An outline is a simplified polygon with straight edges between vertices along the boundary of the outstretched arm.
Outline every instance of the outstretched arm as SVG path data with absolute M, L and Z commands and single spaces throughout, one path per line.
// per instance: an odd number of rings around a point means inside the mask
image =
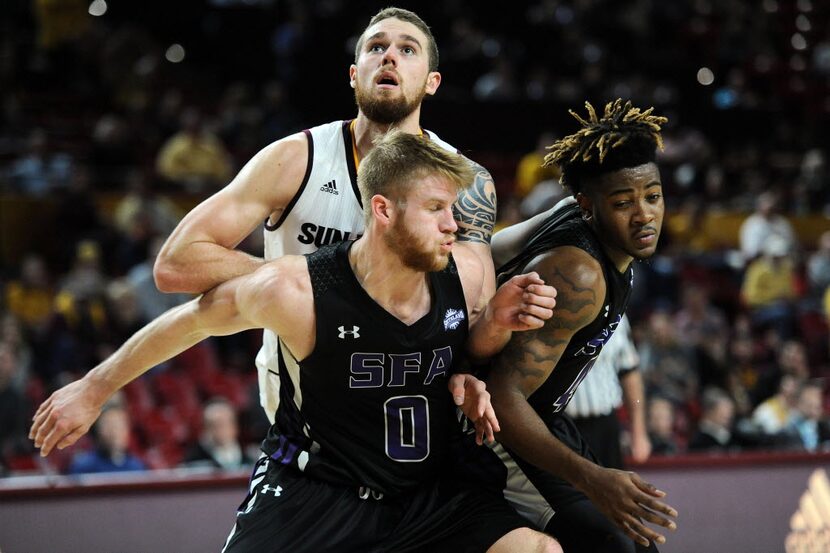
M 84 377 L 56 391 L 37 409 L 29 436 L 41 450 L 41 455 L 46 456 L 57 446 L 61 449 L 70 445 L 87 432 L 99 415 L 103 405 L 115 392 L 151 368 L 181 352 L 209 336 L 230 334 L 251 328 L 281 324 L 302 328 L 302 322 L 298 318 L 301 312 L 289 297 L 285 302 L 274 301 L 270 310 L 263 309 L 265 291 L 274 289 L 273 282 L 278 275 L 281 280 L 290 280 L 286 275 L 279 275 L 278 263 L 284 266 L 292 262 L 294 258 L 285 258 L 248 276 L 237 278 L 223 284 L 200 297 L 170 310 L 141 329 L 107 359 L 87 373 Z
M 249 274 L 262 265 L 265 261 L 234 248 L 271 214 L 279 215 L 299 189 L 306 168 L 308 143 L 304 133 L 298 133 L 267 146 L 250 160 L 228 186 L 201 203 L 188 213 L 170 235 L 159 253 L 154 266 L 154 278 L 159 289 L 166 292 L 202 293 L 234 277 Z
M 676 516 L 676 511 L 658 500 L 664 494 L 632 473 L 602 468 L 577 454 L 555 437 L 528 402 L 528 397 L 540 387 L 552 373 L 573 336 L 595 318 L 601 309 L 605 294 L 605 285 L 599 264 L 585 253 L 570 247 L 562 247 L 542 255 L 528 267 L 539 271 L 546 281 L 557 289 L 556 315 L 541 328 L 514 335 L 502 353 L 494 361 L 488 384 L 494 407 L 499 416 L 501 429 L 496 438 L 527 461 L 550 473 L 566 480 L 586 494 L 602 512 L 623 529 L 633 539 L 646 545 L 649 539 L 662 543 L 665 538 L 644 525 L 643 520 L 673 529 L 674 524 L 663 515 Z

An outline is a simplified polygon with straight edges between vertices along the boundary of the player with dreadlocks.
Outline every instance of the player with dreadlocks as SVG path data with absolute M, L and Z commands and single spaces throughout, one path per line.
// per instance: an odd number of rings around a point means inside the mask
M 662 147 L 660 128 L 668 120 L 618 100 L 608 103 L 601 118 L 587 102 L 587 120 L 570 111 L 581 125 L 581 130 L 554 143 L 545 159 L 545 165 L 557 164 L 562 172 L 561 182 L 574 194 L 547 213 L 498 233 L 492 242 L 495 264 L 509 260 L 497 271 L 501 280 L 519 271 L 536 271 L 558 290 L 555 314 L 541 329 L 516 335 L 491 365 L 487 384 L 502 427 L 492 448 L 464 448 L 467 456 L 463 469 L 480 483 L 498 481 L 517 510 L 558 539 L 565 551 L 617 552 L 656 551 L 655 542 L 664 543 L 665 537 L 651 529 L 646 522 L 674 530 L 676 510 L 659 500 L 666 495 L 634 473 L 600 467 L 564 409 L 625 313 L 633 278 L 632 260 L 651 257 L 656 248 L 664 212 L 661 182 L 655 160 L 657 147 Z

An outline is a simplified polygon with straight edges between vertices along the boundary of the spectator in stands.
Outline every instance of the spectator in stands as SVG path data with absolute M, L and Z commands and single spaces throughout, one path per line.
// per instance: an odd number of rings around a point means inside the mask
M 29 407 L 24 395 L 15 382 L 19 367 L 18 357 L 14 347 L 6 342 L 0 339 L 0 477 L 4 472 L 8 459 L 21 453 L 32 451 L 27 442 L 26 429 L 28 416 L 30 416 Z
M 539 136 L 534 149 L 521 157 L 517 164 L 514 185 L 514 195 L 521 199 L 528 195 L 538 183 L 550 180 L 559 182 L 560 171 L 556 166 L 543 167 L 544 157 L 547 153 L 547 146 L 554 143 L 556 138 L 552 131 L 543 131 Z
M 95 446 L 95 450 L 78 453 L 73 456 L 68 469 L 68 474 L 103 473 L 147 470 L 144 462 L 129 451 L 131 429 L 129 417 L 126 408 L 116 401 L 106 404 L 93 428 L 93 434 Z
M 742 224 L 739 231 L 740 247 L 745 263 L 748 263 L 764 253 L 764 247 L 774 235 L 780 239 L 780 249 L 790 253 L 796 253 L 798 246 L 797 237 L 791 224 L 786 218 L 778 213 L 780 199 L 777 193 L 771 191 L 767 191 L 760 194 L 757 198 L 755 211 Z
M 130 281 L 124 278 L 119 278 L 109 282 L 106 289 L 107 327 L 106 337 L 107 345 L 114 349 L 145 325 L 149 320 L 144 318 L 143 313 L 139 305 L 137 294 Z
M 202 431 L 198 441 L 185 455 L 183 463 L 188 466 L 208 466 L 228 470 L 233 470 L 247 468 L 255 459 L 249 456 L 238 441 L 239 431 L 236 412 L 231 403 L 224 399 L 213 399 L 205 405 L 202 415 Z
M 689 451 L 724 451 L 734 448 L 736 444 L 733 438 L 734 401 L 727 393 L 720 389 L 712 387 L 705 390 L 702 397 L 702 415 L 695 434 L 690 438 L 688 445 Z
M 644 382 L 646 386 L 646 396 L 659 395 L 672 401 L 677 408 L 686 409 L 689 404 L 696 401 L 698 390 L 698 378 L 692 349 L 680 341 L 678 333 L 668 313 L 664 311 L 655 311 L 649 318 L 648 329 L 639 345 Z
M 799 439 L 800 444 L 805 450 L 813 452 L 830 448 L 830 428 L 824 412 L 823 403 L 823 391 L 821 385 L 815 381 L 807 381 L 799 389 L 795 412 L 788 424 L 788 429 L 794 433 Z
M 710 345 L 713 338 L 726 335 L 728 331 L 728 324 L 722 311 L 712 305 L 708 290 L 702 285 L 692 283 L 683 287 L 681 294 L 681 307 L 674 317 L 674 323 L 679 335 L 683 337 L 684 342 L 696 347 L 706 348 Z
M 31 196 L 45 196 L 57 188 L 66 187 L 69 182 L 72 171 L 72 157 L 65 153 L 53 151 L 49 145 L 47 133 L 42 129 L 36 128 L 31 131 L 28 139 L 26 152 L 18 159 L 12 163 L 7 175 L 13 190 L 20 193 Z
M 103 271 L 100 246 L 97 242 L 90 240 L 85 240 L 77 243 L 75 260 L 72 268 L 62 281 L 60 288 L 59 296 L 67 296 L 73 299 L 81 298 L 85 299 L 101 297 L 105 290 L 107 278 Z M 65 301 L 59 297 L 58 303 Z
M 765 434 L 777 434 L 785 429 L 793 415 L 797 405 L 798 395 L 803 379 L 791 373 L 783 373 L 781 375 L 777 393 L 761 402 L 755 409 L 752 415 L 752 420 Z
M 181 219 L 183 215 L 182 210 L 167 197 L 155 191 L 156 184 L 151 177 L 141 170 L 136 169 L 129 172 L 126 178 L 127 194 L 120 200 L 115 209 L 114 220 L 116 228 L 123 234 L 129 234 L 133 225 L 137 213 L 143 213 L 149 223 L 153 234 L 165 236 L 169 235 Z
M 777 235 L 771 235 L 763 243 L 760 257 L 750 262 L 746 270 L 741 290 L 742 299 L 749 309 L 752 322 L 755 327 L 774 328 L 782 339 L 793 336 L 795 310 L 795 302 L 797 294 L 795 278 L 796 276 L 794 263 L 791 257 L 792 247 L 785 239 Z
M 675 410 L 672 402 L 659 396 L 649 398 L 648 405 L 648 416 L 647 421 L 648 435 L 652 448 L 652 454 L 656 456 L 674 455 L 680 452 L 680 449 L 674 427 L 675 423 Z
M 180 130 L 166 141 L 159 151 L 156 161 L 156 166 L 160 175 L 171 182 L 181 185 L 187 190 L 193 192 L 214 191 L 228 182 L 232 171 L 231 159 L 223 144 L 217 136 L 207 128 L 198 109 L 188 108 L 182 116 Z
M 33 329 L 43 328 L 51 315 L 54 298 L 54 293 L 43 257 L 39 254 L 31 253 L 23 257 L 19 277 L 7 283 L 5 293 L 6 305 L 9 311 L 21 320 L 27 328 Z
M 616 410 L 624 404 L 630 422 L 629 447 L 633 462 L 641 463 L 647 460 L 651 453 L 651 446 L 646 428 L 645 395 L 642 377 L 639 371 L 639 356 L 632 340 L 630 326 L 627 316 L 623 318 L 612 336 L 603 348 L 596 362 L 578 388 L 566 409 L 602 466 L 609 468 L 623 469 L 622 428 Z
M 825 231 L 819 238 L 817 250 L 809 256 L 806 264 L 808 283 L 812 297 L 820 298 L 830 284 L 830 231 Z
M 156 318 L 169 309 L 186 301 L 192 296 L 176 293 L 166 294 L 159 291 L 155 284 L 153 277 L 153 266 L 157 255 L 164 242 L 164 237 L 156 236 L 151 242 L 148 248 L 148 254 L 145 260 L 131 268 L 126 277 L 133 287 L 138 299 L 138 305 L 142 318 L 148 321 Z

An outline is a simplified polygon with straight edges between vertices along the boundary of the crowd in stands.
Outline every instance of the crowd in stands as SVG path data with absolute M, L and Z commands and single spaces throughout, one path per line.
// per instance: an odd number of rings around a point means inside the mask
M 510 12 L 458 1 L 410 6 L 433 25 L 441 52 L 442 89 L 424 105 L 425 124 L 492 170 L 499 193 L 499 227 L 542 211 L 565 195 L 555 171 L 540 168 L 545 146 L 575 127 L 562 115 L 589 99 L 596 105 L 621 96 L 655 107 L 670 118 L 660 159 L 668 212 L 658 256 L 638 265 L 630 315 L 647 392 L 649 430 L 655 455 L 747 450 L 830 451 L 830 330 L 830 167 L 830 6 L 813 0 L 715 1 L 530 0 L 511 3 Z M 0 124 L 0 406 L 0 474 L 39 471 L 66 473 L 195 465 L 236 468 L 247 464 L 269 424 L 259 408 L 253 359 L 262 337 L 256 332 L 208 340 L 134 381 L 107 408 L 92 433 L 74 446 L 41 461 L 27 438 L 30 415 L 51 391 L 91 369 L 145 323 L 189 297 L 158 293 L 151 274 L 156 251 L 187 209 L 225 184 L 257 150 L 286 134 L 356 112 L 346 78 L 357 33 L 381 4 L 356 8 L 347 2 L 189 0 L 172 12 L 159 3 L 118 6 L 95 18 L 87 1 L 19 2 L 10 3 L 0 40 Z M 257 231 L 239 246 L 256 255 L 263 251 Z M 185 60 L 174 63 L 169 45 L 182 42 Z M 704 87 L 703 67 L 714 74 L 714 83 Z M 730 214 L 741 220 L 739 229 L 724 224 Z

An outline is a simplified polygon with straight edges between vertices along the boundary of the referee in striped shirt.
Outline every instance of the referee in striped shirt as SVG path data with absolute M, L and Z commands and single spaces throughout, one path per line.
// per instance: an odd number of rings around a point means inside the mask
M 596 362 L 576 391 L 565 412 L 571 416 L 601 465 L 611 468 L 623 469 L 621 424 L 616 415 L 617 408 L 625 404 L 631 425 L 630 447 L 632 459 L 637 463 L 645 462 L 651 452 L 651 444 L 646 430 L 644 388 L 641 375 L 638 369 L 639 356 L 633 342 L 628 317 L 624 316 L 614 333 L 602 350 Z

